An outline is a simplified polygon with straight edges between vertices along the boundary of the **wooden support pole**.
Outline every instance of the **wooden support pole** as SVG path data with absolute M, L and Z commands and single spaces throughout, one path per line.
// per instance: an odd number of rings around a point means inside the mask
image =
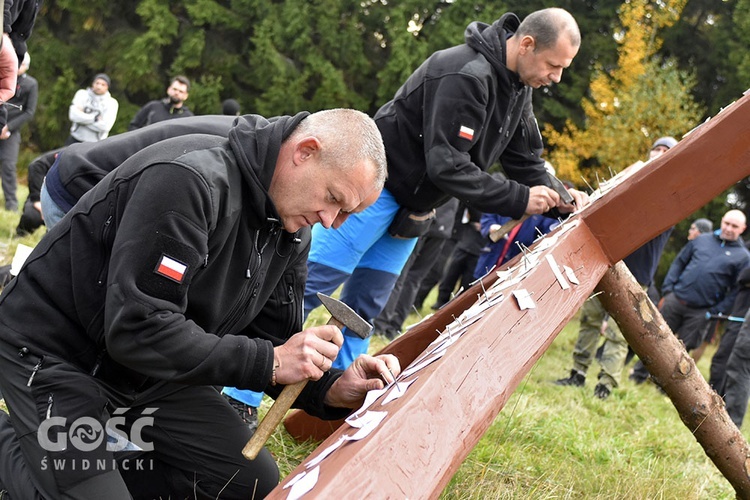
M 598 297 L 602 304 L 619 326 L 625 338 L 659 385 L 671 399 L 683 422 L 693 434 L 707 455 L 735 489 L 738 498 L 750 499 L 750 449 L 745 439 L 726 412 L 723 400 L 708 384 L 699 371 L 680 340 L 673 334 L 661 315 L 624 264 L 620 262 L 605 273 L 596 290 L 602 292 Z

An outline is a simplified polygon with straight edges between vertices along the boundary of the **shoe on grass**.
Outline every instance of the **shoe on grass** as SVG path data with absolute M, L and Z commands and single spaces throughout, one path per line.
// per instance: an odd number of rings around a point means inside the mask
M 252 433 L 254 433 L 258 425 L 258 409 L 254 407 L 250 406 L 227 395 L 223 393 L 223 395 L 229 403 L 235 410 L 243 421 L 248 425 Z
M 610 396 L 611 392 L 610 388 L 609 388 L 603 384 L 600 383 L 595 386 L 594 393 L 594 395 L 598 398 L 603 400 L 608 398 Z
M 585 384 L 585 375 L 584 373 L 574 369 L 572 369 L 569 377 L 556 380 L 554 383 L 557 385 L 566 386 L 570 386 L 583 387 Z

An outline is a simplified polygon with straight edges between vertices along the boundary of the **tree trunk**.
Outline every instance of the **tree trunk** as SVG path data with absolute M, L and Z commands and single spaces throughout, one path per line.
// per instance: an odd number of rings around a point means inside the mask
M 699 371 L 680 340 L 673 334 L 661 315 L 624 264 L 619 262 L 604 274 L 596 289 L 602 293 L 598 296 L 604 307 L 618 324 L 625 338 L 647 368 L 656 382 L 666 393 L 672 401 L 682 420 L 704 449 L 707 455 L 736 490 L 738 498 L 750 498 L 750 450 L 747 442 L 727 414 L 723 400 L 708 384 Z

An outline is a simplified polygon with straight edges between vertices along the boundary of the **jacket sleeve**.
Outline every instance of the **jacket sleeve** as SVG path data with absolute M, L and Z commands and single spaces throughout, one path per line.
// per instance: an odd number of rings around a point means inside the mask
M 111 98 L 107 100 L 107 106 L 102 115 L 92 123 L 92 127 L 99 131 L 100 140 L 106 138 L 109 132 L 115 123 L 119 107 L 118 100 Z
M 529 188 L 513 180 L 500 179 L 489 174 L 473 162 L 469 153 L 486 131 L 481 129 L 486 120 L 488 101 L 488 91 L 479 79 L 463 75 L 450 75 L 430 80 L 425 85 L 425 101 L 423 109 L 424 141 L 428 177 L 440 189 L 483 212 L 496 213 L 519 218 L 524 214 L 528 202 Z
M 82 89 L 77 91 L 69 108 L 69 120 L 75 124 L 87 125 L 93 123 L 96 117 L 96 113 L 86 113 L 84 110 L 87 104 L 88 96 L 87 90 Z
M 188 169 L 168 163 L 160 163 L 141 171 L 140 178 L 127 182 L 128 200 L 124 213 L 113 213 L 111 223 L 117 228 L 111 245 L 104 318 L 104 337 L 109 355 L 120 364 L 147 376 L 184 384 L 232 386 L 262 391 L 270 379 L 273 362 L 273 345 L 270 341 L 238 335 L 219 336 L 214 332 L 207 332 L 198 323 L 185 317 L 191 281 L 201 270 L 208 251 L 208 242 L 215 210 L 212 193 L 203 177 Z M 155 272 L 166 258 L 184 266 L 178 277 L 171 280 Z
M 681 250 L 670 266 L 670 267 L 662 285 L 662 296 L 672 292 L 674 285 L 675 285 L 690 259 L 692 255 L 693 242 L 689 241 Z
M 9 130 L 12 132 L 19 130 L 21 126 L 33 118 L 35 113 L 38 101 L 38 84 L 36 80 L 27 78 L 28 84 L 28 88 L 26 89 L 27 97 L 20 114 L 11 119 L 9 119 L 7 125 Z
M 131 121 L 128 126 L 128 131 L 136 130 L 145 126 L 147 117 L 149 112 L 149 104 L 146 104 L 139 110 Z

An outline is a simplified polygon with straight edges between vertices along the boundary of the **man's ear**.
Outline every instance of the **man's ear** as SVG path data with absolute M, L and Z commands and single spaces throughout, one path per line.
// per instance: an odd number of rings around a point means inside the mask
M 533 37 L 529 35 L 522 36 L 519 46 L 519 52 L 522 54 L 535 51 L 535 41 Z
M 318 139 L 314 137 L 304 137 L 295 144 L 294 157 L 293 157 L 295 166 L 303 162 L 308 160 L 317 154 L 321 150 L 321 145 Z

